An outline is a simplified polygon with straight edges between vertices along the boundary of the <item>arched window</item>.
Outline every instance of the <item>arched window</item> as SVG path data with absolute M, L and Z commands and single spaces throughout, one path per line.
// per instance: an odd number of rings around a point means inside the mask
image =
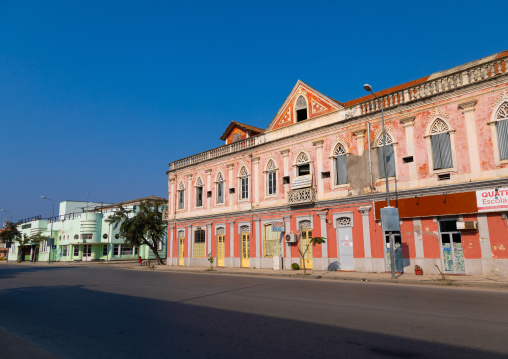
M 178 208 L 180 209 L 184 209 L 185 199 L 185 188 L 183 182 L 180 182 L 178 189 Z
M 340 143 L 336 147 L 334 152 L 335 166 L 335 184 L 338 185 L 347 184 L 348 182 L 347 170 L 346 153 L 345 147 Z
M 388 177 L 395 177 L 396 173 L 395 168 L 395 160 L 393 144 L 393 140 L 390 134 L 386 133 L 386 145 L 384 141 L 384 136 L 382 132 L 378 139 L 377 143 L 377 147 L 379 163 L 380 178 L 385 178 L 386 176 L 384 158 L 386 155 L 386 170 L 388 174 Z
M 308 118 L 307 113 L 307 102 L 303 96 L 300 96 L 297 100 L 295 106 L 297 122 L 299 122 L 307 119 Z
M 217 203 L 224 203 L 224 180 L 223 176 L 221 172 L 219 172 L 217 176 L 216 187 L 217 185 L 217 195 L 216 199 Z
M 431 141 L 433 160 L 433 169 L 436 170 L 450 168 L 454 167 L 453 166 L 451 147 L 449 130 L 449 126 L 441 118 L 437 118 L 432 125 L 431 130 Z
M 297 175 L 300 176 L 306 175 L 310 174 L 310 160 L 306 153 L 302 152 L 298 155 L 296 163 L 297 169 Z
M 272 195 L 276 194 L 276 186 L 277 188 L 276 181 L 276 166 L 273 160 L 270 160 L 267 166 L 267 195 Z
M 196 207 L 202 207 L 203 205 L 203 184 L 200 176 L 197 180 L 196 183 Z
M 508 159 L 508 102 L 506 102 L 501 105 L 496 115 L 496 121 L 497 119 L 496 125 L 498 140 L 499 150 L 499 154 L 500 160 L 504 160 Z
M 241 185 L 240 192 L 240 199 L 248 199 L 249 195 L 249 183 L 248 172 L 245 166 L 242 168 L 240 172 L 240 187 Z

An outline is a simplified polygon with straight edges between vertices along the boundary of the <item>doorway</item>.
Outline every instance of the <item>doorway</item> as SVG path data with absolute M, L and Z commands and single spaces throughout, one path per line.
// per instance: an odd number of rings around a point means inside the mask
M 184 262 L 184 237 L 179 237 L 178 254 L 178 264 L 179 266 L 183 266 Z
M 395 249 L 394 248 L 395 260 L 395 272 L 403 272 L 403 253 L 401 243 L 401 237 L 400 232 L 392 232 L 394 237 Z M 391 271 L 390 243 L 389 234 L 385 231 L 385 254 L 386 270 Z
M 350 217 L 341 217 L 336 220 L 336 224 L 338 235 L 339 263 L 339 270 L 353 270 L 354 268 L 353 250 L 352 229 L 352 222 Z
M 225 238 L 224 234 L 220 234 L 218 235 L 217 254 L 217 266 L 223 267 L 224 266 L 225 248 Z
M 249 233 L 243 232 L 241 234 L 241 256 L 242 254 L 241 261 L 241 267 L 249 267 Z
M 439 221 L 439 225 L 442 249 L 443 262 L 444 272 L 454 274 L 464 274 L 465 272 L 463 249 L 461 238 L 461 233 L 457 230 L 455 218 L 452 220 L 445 220 Z
M 312 237 L 312 230 L 309 228 L 302 229 L 301 230 L 300 249 L 302 253 L 306 250 L 310 240 Z M 305 267 L 307 269 L 312 269 L 313 267 L 313 260 L 312 262 L 313 257 L 312 250 L 313 250 L 312 245 L 309 245 L 304 257 Z
M 84 244 L 83 246 L 83 250 L 82 261 L 91 261 L 92 251 L 92 245 L 90 244 Z

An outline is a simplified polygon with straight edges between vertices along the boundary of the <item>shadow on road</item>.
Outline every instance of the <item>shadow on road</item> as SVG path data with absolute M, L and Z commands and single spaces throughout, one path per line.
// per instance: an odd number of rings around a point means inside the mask
M 0 316 L 3 328 L 29 340 L 48 351 L 62 357 L 83 358 L 151 358 L 155 357 L 188 358 L 230 358 L 234 357 L 293 358 L 337 357 L 352 358 L 385 357 L 400 358 L 448 358 L 452 357 L 469 358 L 506 358 L 505 355 L 390 335 L 343 328 L 338 317 L 337 326 L 319 325 L 305 322 L 186 304 L 96 291 L 79 286 L 54 286 L 50 287 L 25 287 L 0 291 Z M 301 313 L 302 319 L 313 315 L 310 307 L 307 313 Z M 0 345 L 9 345 L 0 338 Z M 20 270 L 40 270 L 34 267 Z M 52 270 L 57 268 L 43 268 L 42 270 Z
M 48 266 L 37 266 L 36 264 L 24 265 L 12 265 L 6 264 L 0 266 L 0 280 L 3 279 L 12 278 L 19 274 L 33 273 L 38 272 L 53 271 L 57 270 L 70 269 L 75 268 L 71 266 L 58 266 L 57 264 Z

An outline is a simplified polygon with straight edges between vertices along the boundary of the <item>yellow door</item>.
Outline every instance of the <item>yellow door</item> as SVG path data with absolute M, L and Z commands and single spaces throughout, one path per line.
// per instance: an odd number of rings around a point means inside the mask
M 223 267 L 224 265 L 225 248 L 224 241 L 224 235 L 220 234 L 222 235 L 218 235 L 218 245 L 217 252 L 218 250 L 217 257 L 217 266 L 219 266 Z
M 301 238 L 300 243 L 302 252 L 306 250 L 307 245 L 312 237 L 312 231 L 309 229 L 303 229 L 301 232 Z M 304 257 L 305 265 L 306 269 L 311 269 L 313 268 L 312 261 L 312 245 L 309 245 L 309 248 Z
M 249 267 L 249 234 L 247 233 L 242 233 L 241 236 L 241 267 Z
M 184 238 L 179 238 L 178 256 L 178 265 L 183 265 L 184 263 Z

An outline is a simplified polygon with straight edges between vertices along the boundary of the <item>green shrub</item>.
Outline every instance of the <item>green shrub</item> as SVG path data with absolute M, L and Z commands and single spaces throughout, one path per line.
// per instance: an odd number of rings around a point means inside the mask
M 299 270 L 300 268 L 298 264 L 296 263 L 292 263 L 291 267 L 292 267 L 293 270 Z

